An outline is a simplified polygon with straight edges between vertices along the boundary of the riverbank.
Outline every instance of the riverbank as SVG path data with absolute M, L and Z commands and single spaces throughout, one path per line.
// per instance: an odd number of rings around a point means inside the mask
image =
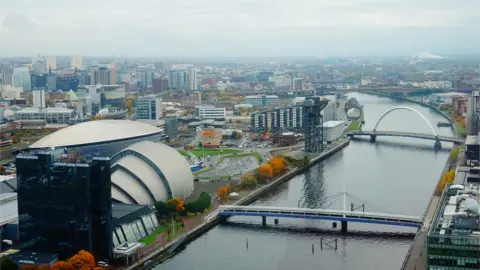
M 207 216 L 201 224 L 193 228 L 189 229 L 187 227 L 187 232 L 181 237 L 177 238 L 177 239 L 166 244 L 160 248 L 145 256 L 139 259 L 137 263 L 125 269 L 128 270 L 137 269 L 148 269 L 164 261 L 174 254 L 167 251 L 170 251 L 172 247 L 184 246 L 202 235 L 220 223 L 221 219 L 214 212 Z M 308 165 L 293 169 L 269 183 L 259 188 L 254 190 L 243 198 L 232 204 L 236 205 L 247 205 L 262 197 L 267 193 L 281 184 L 304 172 L 314 165 L 338 152 L 350 144 L 350 142 L 348 138 L 347 140 L 327 151 L 312 159 Z M 151 262 L 147 265 L 143 265 L 144 262 Z

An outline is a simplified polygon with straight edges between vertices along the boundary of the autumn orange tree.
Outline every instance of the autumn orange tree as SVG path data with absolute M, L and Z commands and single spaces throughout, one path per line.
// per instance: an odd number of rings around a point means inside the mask
M 218 197 L 222 200 L 226 200 L 228 197 L 229 191 L 230 193 L 230 189 L 229 185 L 225 185 L 227 186 L 222 186 L 217 192 Z
M 39 269 L 36 265 L 30 264 L 23 264 L 21 268 L 23 270 L 37 270 Z
M 273 176 L 273 165 L 271 164 L 264 164 L 260 166 L 259 165 L 258 171 L 259 175 L 263 177 L 268 179 L 269 178 Z
M 270 159 L 269 163 L 272 167 L 273 173 L 274 175 L 278 175 L 284 172 L 287 168 L 287 161 L 282 157 L 272 157 L 274 158 Z
M 94 267 L 95 267 L 95 260 L 93 255 L 87 251 L 83 250 L 81 250 L 67 261 L 76 269 L 90 269 Z
M 184 202 L 181 198 L 177 197 L 174 197 L 166 202 L 165 206 L 168 211 L 173 212 L 182 212 L 185 210 L 184 206 Z
M 455 175 L 455 171 L 456 170 L 452 169 L 447 172 L 444 173 L 440 182 L 437 189 L 438 194 L 441 194 L 443 191 L 446 185 L 449 184 L 453 183 Z
M 51 270 L 75 270 L 75 269 L 71 263 L 63 261 L 57 261 L 51 268 Z

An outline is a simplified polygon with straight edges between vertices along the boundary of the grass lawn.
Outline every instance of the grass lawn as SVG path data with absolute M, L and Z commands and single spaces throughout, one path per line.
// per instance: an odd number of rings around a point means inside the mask
M 139 240 L 139 242 L 143 243 L 146 245 L 148 245 L 154 242 L 158 236 L 164 232 L 168 231 L 170 229 L 174 227 L 172 225 L 168 226 L 161 225 L 160 227 L 149 235 Z M 177 228 L 181 228 L 180 225 L 181 224 L 177 222 L 176 225 Z
M 216 155 L 225 154 L 236 153 L 241 152 L 241 150 L 233 149 L 221 149 L 223 148 L 217 149 L 206 149 L 196 148 L 198 149 L 194 149 L 190 150 L 191 153 L 198 157 L 203 157 L 203 156 L 205 152 L 205 156 L 212 156 Z
M 355 121 L 352 121 L 348 128 L 348 131 L 356 131 L 360 129 L 361 122 L 359 121 L 353 120 Z
M 187 153 L 188 152 L 182 149 L 177 149 L 178 152 L 183 156 L 187 157 L 190 155 Z

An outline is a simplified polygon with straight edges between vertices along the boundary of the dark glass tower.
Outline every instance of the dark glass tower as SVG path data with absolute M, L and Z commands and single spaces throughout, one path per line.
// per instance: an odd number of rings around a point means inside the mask
M 106 158 L 95 158 L 90 161 L 73 160 L 60 162 L 56 161 L 50 152 L 41 152 L 34 155 L 19 155 L 16 159 L 18 186 L 18 204 L 20 240 L 22 249 L 40 252 L 57 252 L 61 258 L 70 256 L 82 249 L 88 250 L 98 259 L 110 258 L 112 254 L 112 230 L 110 160 Z

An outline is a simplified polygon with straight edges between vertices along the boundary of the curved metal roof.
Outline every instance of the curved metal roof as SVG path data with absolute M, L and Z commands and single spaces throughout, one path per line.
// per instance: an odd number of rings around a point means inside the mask
M 126 120 L 102 120 L 100 121 L 91 121 L 78 124 L 61 129 L 41 139 L 29 146 L 29 148 L 38 148 L 59 147 L 100 143 L 138 137 L 149 135 L 158 134 L 162 131 L 158 128 L 144 123 Z
M 143 141 L 131 145 L 112 157 L 112 195 L 115 200 L 125 203 L 152 204 L 158 201 L 165 201 L 173 197 L 187 198 L 193 191 L 194 187 L 192 174 L 188 163 L 183 156 L 178 153 L 175 149 L 163 144 L 149 141 Z

